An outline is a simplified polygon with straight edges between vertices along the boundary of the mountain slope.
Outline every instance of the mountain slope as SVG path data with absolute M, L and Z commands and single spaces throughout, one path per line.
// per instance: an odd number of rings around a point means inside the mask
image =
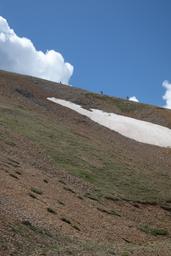
M 1 232 L 0 251 L 2 255 L 171 255 L 170 241 L 171 223 L 170 219 L 171 203 L 171 149 L 154 146 L 134 141 L 95 123 L 86 117 L 69 109 L 46 100 L 49 96 L 67 100 L 80 105 L 87 110 L 94 108 L 151 122 L 171 128 L 171 111 L 148 105 L 140 104 L 102 95 L 95 94 L 79 89 L 34 78 L 0 71 L 0 168 L 1 172 L 0 187 L 0 228 Z

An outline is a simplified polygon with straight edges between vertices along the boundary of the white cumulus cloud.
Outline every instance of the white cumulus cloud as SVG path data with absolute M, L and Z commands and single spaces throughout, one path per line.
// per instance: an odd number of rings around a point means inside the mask
M 166 90 L 166 91 L 162 98 L 166 101 L 166 103 L 164 107 L 170 109 L 171 109 L 171 83 L 169 81 L 165 80 L 166 81 L 163 81 L 162 85 Z
M 45 53 L 37 50 L 30 39 L 24 37 L 20 37 L 15 33 L 13 29 L 10 28 L 6 19 L 0 16 L 0 69 L 33 76 L 57 82 L 68 83 L 70 78 L 73 73 L 73 67 L 70 63 L 65 63 L 63 56 L 58 52 L 51 50 L 46 51 Z
M 134 96 L 130 97 L 129 98 L 130 101 L 139 102 L 139 100 Z

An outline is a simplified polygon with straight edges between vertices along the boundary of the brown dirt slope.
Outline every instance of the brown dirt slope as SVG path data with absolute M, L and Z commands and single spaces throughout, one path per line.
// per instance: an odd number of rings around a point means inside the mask
M 79 104 L 86 108 L 95 108 L 153 122 L 171 128 L 171 111 L 148 105 L 140 104 L 102 95 L 91 93 L 80 89 L 58 84 L 35 78 L 1 71 L 0 76 L 0 234 L 0 256 L 17 255 L 27 256 L 46 255 L 50 256 L 59 255 L 93 255 L 97 256 L 106 255 L 129 256 L 167 256 L 171 255 L 171 149 L 158 147 L 136 142 L 111 131 L 68 109 L 49 102 L 45 99 L 51 96 L 69 100 Z

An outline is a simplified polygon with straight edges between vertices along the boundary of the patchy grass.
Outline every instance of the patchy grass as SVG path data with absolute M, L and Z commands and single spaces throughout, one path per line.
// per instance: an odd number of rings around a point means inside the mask
M 144 105 L 134 102 L 130 102 L 132 101 L 117 98 L 113 97 L 109 97 L 109 96 L 92 93 L 86 93 L 86 97 L 93 103 L 95 101 L 102 106 L 106 106 L 110 108 L 113 106 L 114 109 L 114 107 L 119 110 L 120 113 L 128 113 L 140 110 L 143 108 L 150 108 L 146 105 Z
M 55 210 L 52 208 L 48 207 L 47 210 L 48 212 L 56 215 L 57 214 Z
M 63 206 L 65 206 L 65 205 L 62 201 L 58 200 L 58 203 Z
M 72 189 L 68 187 L 64 186 L 63 189 L 74 194 L 76 194 L 76 192 Z
M 20 179 L 14 174 L 11 173 L 8 175 L 16 179 Z
M 38 195 L 42 195 L 43 192 L 39 189 L 34 187 L 32 187 L 31 190 L 32 192 L 38 194 Z
M 34 199 L 38 199 L 37 198 L 34 193 L 29 193 L 28 195 L 32 198 Z
M 146 224 L 145 225 L 141 225 L 140 224 L 139 229 L 147 234 L 149 234 L 155 236 L 166 236 L 168 235 L 168 231 L 166 229 L 160 228 L 155 228 L 150 226 Z
M 109 210 L 102 208 L 97 207 L 97 211 L 98 210 L 109 215 L 111 215 L 121 217 L 121 215 L 117 212 L 114 210 Z
M 16 171 L 16 174 L 21 175 L 23 174 L 19 171 Z
M 49 105 L 42 101 L 42 93 L 40 100 L 36 101 L 37 86 L 36 90 L 33 89 L 33 97 L 26 91 L 20 91 L 17 97 L 12 98 L 9 89 L 11 100 L 4 95 L 0 104 L 0 145 L 6 150 L 1 154 L 12 155 L 19 159 L 21 154 L 21 168 L 32 166 L 45 172 L 47 167 L 47 176 L 42 177 L 42 186 L 50 188 L 52 187 L 44 183 L 50 182 L 50 163 L 52 167 L 52 173 L 59 170 L 59 177 L 64 181 L 59 180 L 70 193 L 76 193 L 74 197 L 83 200 L 83 205 L 98 207 L 103 214 L 102 218 L 106 218 L 106 214 L 120 217 L 121 210 L 115 211 L 115 203 L 119 200 L 117 210 L 122 204 L 132 209 L 131 216 L 126 211 L 122 219 L 113 217 L 122 224 L 128 221 L 132 221 L 137 212 L 148 211 L 149 203 L 155 204 L 161 201 L 165 206 L 165 200 L 171 197 L 169 169 L 164 163 L 165 157 L 169 158 L 171 151 L 167 149 L 156 150 L 159 154 L 152 154 L 152 158 L 148 157 L 145 151 L 153 152 L 153 148 L 146 147 L 126 140 L 103 128 L 85 118 L 80 118 L 74 114 L 68 117 L 68 112 L 59 107 L 55 116 L 55 107 L 51 110 Z M 93 239 L 92 233 L 89 239 L 83 222 L 78 223 L 68 211 L 69 204 L 65 207 L 59 206 L 60 213 L 59 217 L 68 216 L 62 218 L 64 229 L 73 228 L 72 234 L 81 230 L 80 236 L 64 236 L 61 229 L 54 229 L 53 225 L 37 221 L 29 215 L 27 220 L 17 224 L 11 217 L 10 224 L 10 230 L 4 225 L 5 217 L 2 221 L 2 228 L 5 232 L 2 236 L 7 237 L 5 242 L 1 236 L 2 242 L 13 249 L 7 255 L 25 256 L 34 255 L 59 255 L 63 256 L 74 255 L 91 255 L 95 256 L 106 255 L 119 255 L 125 256 L 133 254 L 152 255 L 166 254 L 166 250 L 170 248 L 170 242 L 167 230 L 149 226 L 141 227 L 143 232 L 155 236 L 166 236 L 164 239 L 151 237 L 149 242 L 143 241 L 137 242 L 124 236 L 115 241 L 108 231 L 108 243 L 104 238 L 104 243 Z M 144 113 L 146 107 L 140 104 L 124 101 L 103 95 L 81 93 L 77 95 L 68 86 L 65 93 L 59 88 L 59 94 L 69 98 L 86 108 L 93 106 L 102 109 L 135 116 L 153 120 L 152 109 Z M 19 178 L 19 174 L 14 171 L 20 170 L 18 163 L 10 159 L 2 164 Z M 64 170 L 86 181 L 81 188 L 75 189 L 77 185 L 77 180 L 68 180 L 68 176 L 60 176 Z M 43 191 L 33 187 L 29 194 L 22 194 L 27 196 L 26 201 L 31 197 L 38 200 Z M 54 209 L 44 205 L 45 214 L 57 214 Z M 41 91 L 44 85 L 49 93 L 54 92 L 52 87 L 48 88 L 48 82 L 44 81 L 41 85 Z M 61 206 L 68 202 L 66 197 L 61 196 L 65 203 L 56 200 Z M 131 206 L 137 207 L 138 203 L 148 204 L 137 210 Z M 154 121 L 162 116 L 154 114 Z M 25 154 L 33 150 L 33 156 Z M 32 176 L 36 177 L 35 182 L 38 178 L 36 172 Z M 143 222 L 148 217 L 144 213 Z M 169 119 L 163 117 L 166 124 Z M 24 175 L 20 183 L 28 176 Z M 159 160 L 160 166 L 154 161 Z M 17 83 L 25 84 L 19 80 Z M 4 92 L 4 84 L 1 91 Z M 29 80 L 34 82 L 33 77 Z M 54 215 L 54 220 L 58 217 Z M 88 228 L 90 224 L 86 222 Z M 145 240 L 149 240 L 145 235 Z M 122 242 L 117 243 L 122 238 Z M 31 100 L 34 96 L 35 101 Z M 96 228 L 92 225 L 91 229 Z
M 99 140 L 91 140 L 74 133 L 75 128 L 69 127 L 65 123 L 54 120 L 49 120 L 47 116 L 34 113 L 28 110 L 8 106 L 8 107 L 0 108 L 0 122 L 10 130 L 28 138 L 36 145 L 43 148 L 49 158 L 57 168 L 64 169 L 74 175 L 96 186 L 100 190 L 98 198 L 105 195 L 114 193 L 126 199 L 143 202 L 157 202 L 164 201 L 160 191 L 162 190 L 164 195 L 169 195 L 168 192 L 170 187 L 169 180 L 163 177 L 161 180 L 153 176 L 153 180 L 145 173 L 143 169 L 138 169 L 133 163 L 131 166 L 121 158 L 119 154 L 114 154 L 110 145 L 104 145 L 103 141 Z M 32 192 L 37 193 L 37 191 L 33 191 Z
M 61 220 L 66 223 L 70 225 L 71 225 L 71 221 L 68 219 L 64 217 L 62 217 Z
M 76 225 L 72 225 L 72 226 L 75 230 L 80 231 L 80 228 Z
M 43 179 L 44 183 L 48 183 L 48 180 L 47 179 Z
M 58 252 L 61 256 L 78 255 L 83 255 L 86 253 L 96 256 L 101 255 L 108 255 L 110 256 L 115 255 L 115 249 L 113 244 L 108 243 L 108 244 L 96 242 L 91 240 L 83 240 L 77 239 L 73 237 L 69 237 L 61 234 L 61 232 L 57 233 L 51 233 L 50 231 L 34 225 L 28 220 L 25 220 L 21 222 L 23 223 L 19 223 L 12 226 L 11 229 L 15 236 L 20 237 L 20 241 L 17 245 L 15 242 L 15 248 L 19 249 L 17 250 L 15 255 L 18 256 L 22 255 L 23 256 L 27 256 L 32 255 L 38 252 L 42 255 L 54 255 L 54 253 L 58 255 Z M 69 222 L 73 229 L 79 232 L 80 228 L 75 225 L 73 225 Z M 3 243 L 8 245 L 6 241 Z M 13 241 L 10 241 L 11 245 Z
M 127 252 L 124 252 L 124 254 L 123 252 L 121 256 L 127 256 L 131 255 Z

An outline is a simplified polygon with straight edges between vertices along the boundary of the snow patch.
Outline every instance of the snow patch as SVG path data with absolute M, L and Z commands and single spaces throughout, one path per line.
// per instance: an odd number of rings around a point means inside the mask
M 79 105 L 65 100 L 59 99 L 52 97 L 48 97 L 47 99 L 53 102 L 73 110 L 89 118 L 93 121 L 122 135 L 131 139 L 133 139 L 139 142 L 145 143 L 158 146 L 165 147 L 171 147 L 171 129 L 153 123 L 132 118 L 120 115 L 113 113 L 108 113 L 101 110 L 95 109 L 91 109 L 90 111 L 83 108 Z

